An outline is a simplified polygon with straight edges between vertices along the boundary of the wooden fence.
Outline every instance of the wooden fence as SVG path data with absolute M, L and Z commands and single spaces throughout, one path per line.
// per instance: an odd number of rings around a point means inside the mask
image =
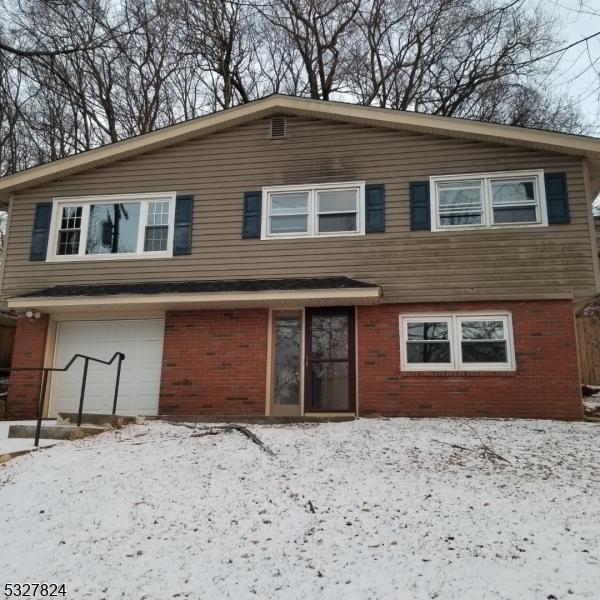
M 578 348 L 581 382 L 588 385 L 600 385 L 600 315 L 596 314 L 592 315 L 583 314 L 577 314 L 576 321 L 577 338 Z

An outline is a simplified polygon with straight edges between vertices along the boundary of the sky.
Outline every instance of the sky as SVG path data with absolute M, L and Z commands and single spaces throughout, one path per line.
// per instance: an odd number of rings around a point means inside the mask
M 567 51 L 559 62 L 553 75 L 552 84 L 556 86 L 555 93 L 571 95 L 579 100 L 586 120 L 591 126 L 590 133 L 600 137 L 600 36 L 586 43 L 581 44 Z M 557 17 L 562 24 L 565 45 L 581 39 L 600 31 L 600 0 L 548 0 L 544 3 L 546 9 Z M 531 0 L 533 4 L 537 4 L 539 0 Z

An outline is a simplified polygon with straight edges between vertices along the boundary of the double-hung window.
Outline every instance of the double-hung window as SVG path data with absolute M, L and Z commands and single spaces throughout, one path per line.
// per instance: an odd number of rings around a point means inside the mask
M 175 196 L 174 192 L 167 194 L 151 194 L 87 197 L 63 199 L 55 199 L 54 203 L 49 251 L 49 260 L 105 259 L 120 258 L 163 257 L 172 255 Z
M 430 182 L 432 230 L 473 229 L 495 227 L 515 227 L 547 225 L 547 212 L 545 198 L 543 171 L 515 172 L 432 177 Z
M 510 314 L 503 314 L 451 314 L 416 316 L 400 316 L 401 358 L 402 369 L 427 371 L 514 370 L 514 353 Z
M 263 188 L 263 210 L 262 239 L 359 235 L 364 234 L 364 182 Z

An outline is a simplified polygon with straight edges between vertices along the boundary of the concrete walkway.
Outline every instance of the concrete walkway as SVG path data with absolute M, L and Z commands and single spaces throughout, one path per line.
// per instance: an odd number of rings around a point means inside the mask
M 33 438 L 15 439 L 16 438 L 8 439 L 8 433 L 10 425 L 36 425 L 36 420 L 19 420 L 17 421 L 0 421 L 0 455 L 34 448 L 33 442 Z M 55 440 L 47 439 L 46 440 L 42 439 L 40 442 L 40 447 L 53 445 L 59 442 Z M 55 420 L 43 420 L 44 425 L 55 425 Z

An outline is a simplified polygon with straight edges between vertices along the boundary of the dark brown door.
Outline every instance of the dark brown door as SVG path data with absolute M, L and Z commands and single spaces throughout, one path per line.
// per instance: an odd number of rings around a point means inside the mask
M 355 412 L 355 363 L 354 308 L 315 308 L 306 310 L 305 392 L 305 412 Z

